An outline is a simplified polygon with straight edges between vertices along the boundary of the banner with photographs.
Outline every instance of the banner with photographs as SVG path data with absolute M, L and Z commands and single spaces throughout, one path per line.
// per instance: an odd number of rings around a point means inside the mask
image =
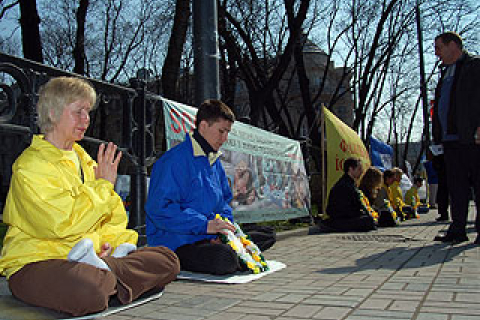
M 306 216 L 309 214 L 310 202 L 310 191 L 302 154 L 299 142 L 266 131 L 240 122 L 235 122 L 227 140 L 221 149 L 223 154 L 221 160 L 226 172 L 234 197 L 231 204 L 234 211 L 234 219 L 240 223 L 248 223 L 265 221 L 282 220 Z M 184 140 L 186 132 L 194 130 L 194 122 L 197 109 L 192 107 L 168 100 L 163 98 L 165 125 L 165 135 L 168 149 Z

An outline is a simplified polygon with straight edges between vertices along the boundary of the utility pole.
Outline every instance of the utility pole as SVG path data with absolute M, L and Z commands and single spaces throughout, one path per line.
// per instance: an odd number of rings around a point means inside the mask
M 220 99 L 219 71 L 219 61 L 220 57 L 218 43 L 218 23 L 217 0 L 193 0 L 193 26 L 194 40 L 193 38 L 194 50 L 195 104 L 197 108 L 206 99 Z

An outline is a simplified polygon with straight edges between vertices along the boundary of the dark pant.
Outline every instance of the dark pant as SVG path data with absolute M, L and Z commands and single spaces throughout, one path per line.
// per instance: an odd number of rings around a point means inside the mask
M 468 208 L 471 192 L 472 185 L 474 189 L 474 197 L 477 208 L 476 222 L 475 225 L 477 232 L 480 232 L 480 224 L 478 212 L 478 207 L 480 203 L 480 146 L 476 145 L 444 144 L 444 155 L 448 188 L 451 203 L 450 205 L 452 220 L 447 233 L 454 236 L 462 236 L 466 234 L 466 227 L 468 212 Z
M 448 184 L 445 166 L 444 159 L 443 155 L 441 156 L 437 156 L 434 160 L 436 164 L 435 168 L 437 172 L 438 180 L 438 188 L 437 190 L 436 201 L 438 205 L 438 211 L 439 215 L 443 218 L 448 218 L 449 195 L 448 188 Z
M 179 258 L 182 271 L 183 270 L 218 275 L 231 274 L 241 269 L 238 258 L 236 253 L 229 245 L 217 243 L 211 243 L 207 240 L 196 242 L 198 243 L 184 245 L 176 249 L 176 253 Z
M 109 298 L 116 294 L 121 303 L 126 304 L 131 302 L 147 291 L 161 288 L 175 279 L 179 271 L 179 264 L 176 255 L 170 250 L 164 247 L 140 248 L 121 258 L 108 257 L 103 259 L 109 266 L 111 271 L 97 268 L 87 264 L 58 259 L 48 260 L 27 264 L 9 278 L 8 283 L 13 295 L 24 302 L 34 305 L 48 308 L 78 316 L 98 312 L 108 308 Z

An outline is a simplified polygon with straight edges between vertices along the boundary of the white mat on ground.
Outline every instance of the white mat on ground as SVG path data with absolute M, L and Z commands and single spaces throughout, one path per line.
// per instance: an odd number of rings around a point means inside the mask
M 13 297 L 9 291 L 4 277 L 0 283 L 0 320 L 84 320 L 104 317 L 129 309 L 159 298 L 163 293 L 163 291 L 151 292 L 146 293 L 128 305 L 121 305 L 118 303 L 113 302 L 111 306 L 105 311 L 84 316 L 76 317 L 60 312 L 40 307 L 31 306 Z
M 264 276 L 285 268 L 286 266 L 284 263 L 272 260 L 268 260 L 267 263 L 269 270 L 258 274 L 253 274 L 249 272 L 237 272 L 233 274 L 220 276 L 218 275 L 214 275 L 182 271 L 180 273 L 177 277 L 177 279 L 210 282 L 221 283 L 234 284 L 238 284 L 247 283 L 258 279 Z

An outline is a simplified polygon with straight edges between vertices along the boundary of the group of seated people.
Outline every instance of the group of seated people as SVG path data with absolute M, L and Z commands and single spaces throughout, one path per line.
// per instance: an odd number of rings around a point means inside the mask
M 196 119 L 196 128 L 184 141 L 164 154 L 154 166 L 146 206 L 146 228 L 148 247 L 137 248 L 137 232 L 127 229 L 127 216 L 122 200 L 114 190 L 118 167 L 122 154 L 113 143 L 99 145 L 96 162 L 77 142 L 82 140 L 90 123 L 90 113 L 97 100 L 95 89 L 85 80 L 72 77 L 58 77 L 50 80 L 41 87 L 37 104 L 38 122 L 41 134 L 34 135 L 30 146 L 18 157 L 13 166 L 11 182 L 3 213 L 4 222 L 10 227 L 5 237 L 0 259 L 0 273 L 6 277 L 13 296 L 32 305 L 45 307 L 77 316 L 98 312 L 108 308 L 109 300 L 115 297 L 123 304 L 128 304 L 146 292 L 158 291 L 175 279 L 180 269 L 215 274 L 226 274 L 242 270 L 237 254 L 231 247 L 221 242 L 218 235 L 235 231 L 230 203 L 232 195 L 225 172 L 219 159 L 221 146 L 226 141 L 234 120 L 233 112 L 219 100 L 207 100 L 199 108 Z
M 418 194 L 418 190 L 423 184 L 423 178 L 415 177 L 413 186 L 406 192 L 404 197 L 400 187 L 403 171 L 399 168 L 388 169 L 383 172 L 373 166 L 364 171 L 361 159 L 352 157 L 344 160 L 344 174 L 331 189 L 328 198 L 326 213 L 320 223 L 320 227 L 325 231 L 334 232 L 360 232 L 374 230 L 378 227 L 385 227 L 396 226 L 401 221 L 414 218 L 418 218 L 417 209 L 421 204 Z

